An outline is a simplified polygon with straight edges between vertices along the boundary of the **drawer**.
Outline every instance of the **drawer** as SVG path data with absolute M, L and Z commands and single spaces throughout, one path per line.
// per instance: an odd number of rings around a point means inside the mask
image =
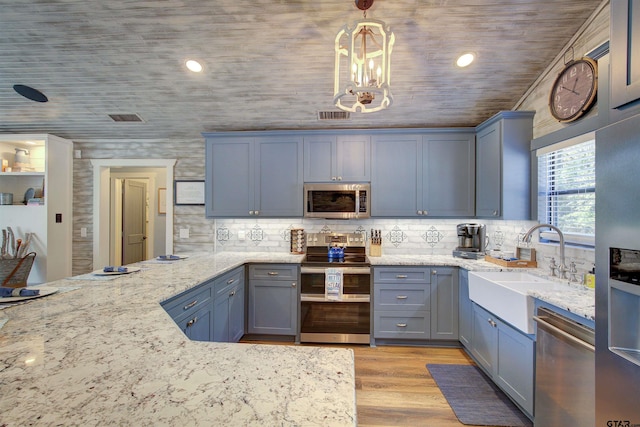
M 430 283 L 431 272 L 431 268 L 388 268 L 374 268 L 374 283 Z
M 218 278 L 214 282 L 214 299 L 220 295 L 224 296 L 228 296 L 228 290 L 233 287 L 239 284 L 244 282 L 244 268 L 240 268 L 231 271 Z
M 376 310 L 380 309 L 385 310 L 410 310 L 414 311 L 425 310 L 430 310 L 430 292 L 431 286 L 428 284 L 406 284 L 400 285 L 374 284 L 374 306 Z
M 257 264 L 249 266 L 249 278 L 254 279 L 289 280 L 298 281 L 298 265 L 292 264 Z
M 374 311 L 374 338 L 389 338 L 418 339 L 425 340 L 430 338 L 430 311 L 417 311 L 409 313 L 400 311 Z
M 167 301 L 168 302 L 162 304 L 163 307 L 172 318 L 175 319 L 180 316 L 197 311 L 201 306 L 204 303 L 210 302 L 211 298 L 211 286 L 210 283 L 190 290 Z

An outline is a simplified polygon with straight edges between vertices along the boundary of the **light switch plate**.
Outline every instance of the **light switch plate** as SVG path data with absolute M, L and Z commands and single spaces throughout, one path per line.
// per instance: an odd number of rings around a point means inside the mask
M 189 238 L 189 229 L 180 229 L 179 232 L 179 237 L 185 239 Z

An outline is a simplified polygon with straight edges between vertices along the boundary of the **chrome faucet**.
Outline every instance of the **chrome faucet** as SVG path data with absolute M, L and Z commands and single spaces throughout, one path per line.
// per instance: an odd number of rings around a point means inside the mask
M 523 241 L 529 242 L 532 234 L 536 229 L 543 228 L 550 228 L 555 231 L 556 231 L 559 237 L 560 255 L 560 264 L 557 269 L 562 279 L 567 279 L 566 274 L 567 268 L 565 264 L 565 247 L 564 236 L 561 230 L 555 226 L 550 224 L 537 224 L 527 231 L 523 237 Z

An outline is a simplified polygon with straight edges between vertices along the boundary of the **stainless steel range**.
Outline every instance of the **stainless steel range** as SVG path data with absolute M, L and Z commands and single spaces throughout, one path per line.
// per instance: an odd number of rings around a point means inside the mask
M 301 265 L 301 285 L 300 308 L 301 317 L 300 342 L 370 344 L 370 291 L 371 287 L 370 264 L 366 256 L 366 238 L 363 234 L 351 233 L 338 234 L 334 233 L 309 233 L 307 237 L 307 254 Z M 325 291 L 326 275 L 328 269 L 337 269 L 342 275 L 342 295 L 338 298 L 328 297 Z

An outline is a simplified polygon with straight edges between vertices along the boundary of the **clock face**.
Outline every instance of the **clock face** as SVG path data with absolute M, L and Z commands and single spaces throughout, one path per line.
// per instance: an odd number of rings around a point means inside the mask
M 557 77 L 552 87 L 549 101 L 550 111 L 553 116 L 561 122 L 569 122 L 575 120 L 585 114 L 594 103 L 597 91 L 597 66 L 596 62 L 589 58 L 582 58 L 582 59 L 570 62 Z

